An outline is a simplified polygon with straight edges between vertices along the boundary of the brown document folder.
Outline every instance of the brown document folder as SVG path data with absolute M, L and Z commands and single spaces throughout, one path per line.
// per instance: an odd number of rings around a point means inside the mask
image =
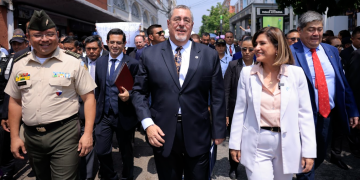
M 115 81 L 115 85 L 116 85 L 120 93 L 123 93 L 123 89 L 120 87 L 124 87 L 127 91 L 132 90 L 133 85 L 134 83 L 133 78 L 129 69 L 126 63 L 124 63 L 116 77 Z

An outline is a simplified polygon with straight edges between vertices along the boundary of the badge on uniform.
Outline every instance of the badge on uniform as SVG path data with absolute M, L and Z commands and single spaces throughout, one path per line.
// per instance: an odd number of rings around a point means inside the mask
M 68 78 L 72 77 L 71 76 L 71 74 L 70 73 L 58 72 L 53 72 L 53 77 Z
M 16 82 L 20 81 L 29 80 L 30 80 L 30 74 L 28 73 L 21 73 L 17 75 L 16 78 Z
M 60 96 L 62 93 L 61 89 L 60 91 L 59 89 L 56 93 L 57 96 Z
M 88 67 L 86 65 L 82 60 L 81 62 L 81 66 L 83 66 L 87 71 L 88 69 Z

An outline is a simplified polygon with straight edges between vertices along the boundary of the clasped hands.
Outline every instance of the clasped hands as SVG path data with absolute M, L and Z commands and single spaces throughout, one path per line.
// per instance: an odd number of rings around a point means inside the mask
M 162 147 L 165 142 L 165 140 L 163 138 L 165 135 L 159 126 L 158 126 L 154 124 L 149 126 L 146 129 L 146 131 L 149 142 L 152 146 L 158 147 Z M 221 143 L 225 140 L 223 139 L 214 139 L 216 145 L 222 144 Z

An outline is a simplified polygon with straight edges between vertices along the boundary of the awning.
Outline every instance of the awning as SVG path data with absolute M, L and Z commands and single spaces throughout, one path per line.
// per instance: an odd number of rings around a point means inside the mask
M 26 5 L 41 9 L 73 18 L 93 23 L 98 22 L 122 22 L 126 21 L 119 16 L 112 13 L 87 1 L 83 0 L 26 0 L 13 0 L 14 5 Z

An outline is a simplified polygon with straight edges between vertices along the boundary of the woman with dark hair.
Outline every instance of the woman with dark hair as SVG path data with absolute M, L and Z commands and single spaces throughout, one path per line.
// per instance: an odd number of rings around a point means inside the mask
M 233 160 L 237 162 L 241 161 L 246 168 L 247 176 L 249 180 L 291 180 L 294 173 L 307 172 L 311 170 L 316 156 L 316 146 L 315 129 L 307 82 L 304 72 L 300 67 L 294 66 L 294 59 L 283 33 L 280 29 L 273 27 L 266 27 L 257 32 L 252 39 L 257 62 L 253 67 L 244 67 L 241 72 L 238 84 L 236 103 L 232 121 L 229 146 Z

